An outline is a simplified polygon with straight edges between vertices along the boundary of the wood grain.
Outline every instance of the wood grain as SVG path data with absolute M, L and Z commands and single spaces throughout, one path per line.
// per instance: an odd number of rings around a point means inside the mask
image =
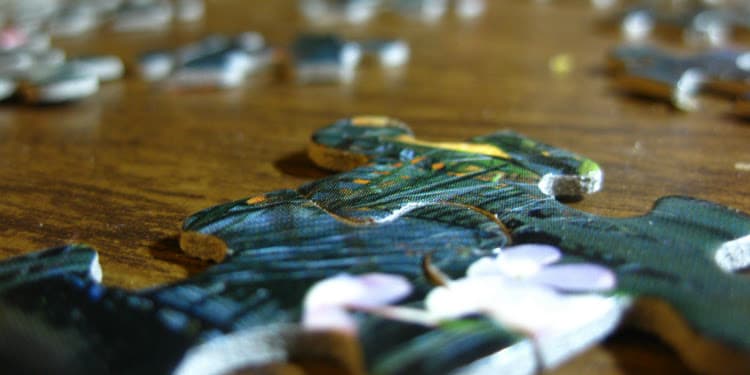
M 619 42 L 617 34 L 599 25 L 587 2 L 489 1 L 487 13 L 472 23 L 450 15 L 434 25 L 387 14 L 366 25 L 321 28 L 307 23 L 296 11 L 296 1 L 209 0 L 207 19 L 199 25 L 175 27 L 163 33 L 114 34 L 105 31 L 74 39 L 54 41 L 73 55 L 88 53 L 116 53 L 131 63 L 139 52 L 153 48 L 179 45 L 210 32 L 261 31 L 273 45 L 285 46 L 300 31 L 335 31 L 347 37 L 398 36 L 412 42 L 412 60 L 406 69 L 394 77 L 373 64 L 359 68 L 357 80 L 350 85 L 301 86 L 268 73 L 257 76 L 240 89 L 226 91 L 176 92 L 141 82 L 133 73 L 122 81 L 103 85 L 100 95 L 72 105 L 34 107 L 15 101 L 0 103 L 0 254 L 1 258 L 75 241 L 88 243 L 100 250 L 105 284 L 134 289 L 181 279 L 210 265 L 180 253 L 177 241 L 178 226 L 186 215 L 211 205 L 280 188 L 291 188 L 329 173 L 313 166 L 302 154 L 314 129 L 351 114 L 385 114 L 408 122 L 422 139 L 457 140 L 506 128 L 598 160 L 605 171 L 605 190 L 574 205 L 578 208 L 603 215 L 626 216 L 644 213 L 655 199 L 668 194 L 692 195 L 750 212 L 750 201 L 746 194 L 750 172 L 735 169 L 735 162 L 750 163 L 750 124 L 729 115 L 730 101 L 705 97 L 701 112 L 677 113 L 667 105 L 629 97 L 617 91 L 603 70 L 605 52 Z M 624 332 L 552 373 L 559 374 L 637 374 L 687 371 L 674 354 L 652 337 Z M 573 59 L 573 71 L 559 76 L 548 68 L 549 59 L 562 53 Z

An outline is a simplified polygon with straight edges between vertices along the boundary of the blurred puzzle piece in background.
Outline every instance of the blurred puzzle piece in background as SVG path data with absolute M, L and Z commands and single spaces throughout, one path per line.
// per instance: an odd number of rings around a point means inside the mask
M 284 77 L 291 76 L 300 84 L 321 83 L 349 83 L 354 79 L 357 68 L 363 58 L 372 57 L 385 69 L 397 69 L 407 63 L 411 52 L 406 41 L 395 39 L 367 39 L 360 41 L 349 41 L 332 34 L 303 34 L 298 36 L 287 50 L 266 45 L 263 35 L 256 32 L 245 32 L 235 36 L 211 35 L 172 51 L 166 50 L 149 51 L 140 56 L 138 69 L 143 79 L 149 81 L 160 81 L 173 88 L 183 89 L 198 88 L 225 88 L 241 86 L 248 76 L 257 73 L 274 64 L 284 67 L 286 73 Z
M 701 92 L 713 92 L 732 99 L 742 98 L 750 89 L 750 52 L 725 49 L 708 51 L 689 55 L 678 55 L 662 49 L 645 45 L 623 45 L 610 52 L 609 59 L 610 69 L 618 86 L 625 91 L 670 102 L 678 109 L 690 111 L 698 108 L 697 95 Z
M 79 100 L 92 95 L 98 91 L 100 81 L 111 81 L 121 78 L 124 72 L 123 62 L 117 57 L 110 55 L 93 55 L 76 57 L 68 60 L 64 51 L 50 46 L 49 36 L 38 33 L 28 33 L 12 26 L 7 26 L 1 32 L 4 36 L 4 41 L 0 56 L 0 78 L 7 82 L 0 93 L 0 100 L 9 98 L 20 88 L 20 93 L 26 102 L 37 104 L 64 103 Z
M 310 23 L 327 25 L 334 23 L 344 23 L 359 24 L 368 22 L 380 13 L 394 13 L 412 19 L 417 19 L 427 22 L 435 22 L 443 18 L 452 3 L 456 16 L 462 19 L 472 19 L 478 17 L 484 12 L 486 4 L 484 0 L 299 0 L 299 9 Z
M 0 11 L 5 17 L 5 22 L 23 30 L 48 33 L 55 37 L 75 37 L 104 28 L 117 32 L 139 32 L 165 29 L 171 25 L 173 20 L 180 22 L 194 22 L 204 18 L 205 6 L 203 0 L 86 0 L 73 1 L 52 0 L 17 0 L 0 3 Z
M 477 137 L 465 142 L 429 142 L 416 139 L 406 124 L 384 117 L 363 116 L 342 120 L 313 134 L 309 155 L 320 166 L 344 172 L 300 186 L 249 197 L 200 211 L 185 220 L 179 245 L 189 255 L 218 262 L 202 273 L 175 283 L 136 292 L 103 287 L 95 250 L 78 244 L 5 260 L 0 266 L 0 332 L 11 340 L 1 340 L 0 355 L 13 369 L 39 365 L 33 354 L 57 349 L 53 368 L 72 373 L 226 373 L 293 361 L 324 363 L 347 373 L 402 374 L 534 373 L 558 365 L 607 336 L 628 312 L 627 320 L 660 335 L 697 371 L 750 372 L 750 279 L 733 273 L 750 266 L 750 216 L 732 209 L 685 197 L 662 198 L 647 215 L 630 218 L 605 218 L 578 211 L 559 201 L 579 199 L 602 188 L 602 173 L 596 162 L 508 131 Z
M 244 32 L 231 37 L 216 34 L 207 36 L 195 42 L 185 45 L 174 50 L 159 50 L 147 52 L 141 55 L 138 60 L 140 74 L 143 79 L 149 81 L 163 81 L 170 86 L 178 88 L 235 87 L 243 83 L 248 75 L 254 74 L 273 62 L 273 49 L 267 46 L 262 35 L 256 32 Z
M 383 68 L 389 69 L 399 68 L 408 62 L 410 51 L 408 44 L 404 41 L 396 39 L 370 39 L 359 42 L 355 41 L 348 41 L 331 34 L 305 34 L 297 37 L 293 43 L 291 49 L 293 73 L 299 83 L 334 82 L 350 82 L 354 78 L 356 69 L 363 57 L 373 56 Z
M 750 32 L 750 5 L 740 1 L 702 1 L 698 0 L 666 1 L 652 0 L 648 1 L 626 2 L 624 6 L 607 5 L 607 23 L 619 24 L 623 37 L 627 40 L 632 42 L 643 41 L 652 38 L 661 31 L 667 33 L 674 30 L 681 31 L 684 42 L 694 45 L 716 46 L 726 46 L 730 41 L 734 32 L 738 29 Z M 595 5 L 602 1 L 593 1 Z

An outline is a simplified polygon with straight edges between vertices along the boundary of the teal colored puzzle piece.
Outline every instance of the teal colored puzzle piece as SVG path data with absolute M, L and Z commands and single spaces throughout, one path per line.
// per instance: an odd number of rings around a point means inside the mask
M 711 203 L 682 197 L 662 198 L 646 216 L 624 219 L 604 218 L 578 211 L 559 202 L 554 196 L 575 199 L 601 188 L 601 172 L 595 162 L 506 131 L 473 139 L 466 143 L 429 143 L 416 140 L 405 125 L 391 119 L 362 117 L 344 120 L 314 134 L 310 155 L 319 165 L 333 169 L 358 168 L 307 184 L 278 202 L 276 193 L 234 202 L 198 213 L 185 222 L 186 236 L 195 232 L 220 238 L 229 252 L 229 264 L 248 256 L 255 262 L 267 251 L 261 239 L 271 234 L 274 246 L 282 246 L 298 262 L 301 257 L 310 272 L 387 272 L 408 275 L 415 283 L 422 283 L 418 260 L 429 252 L 438 266 L 454 277 L 461 274 L 467 264 L 497 247 L 513 243 L 548 243 L 562 248 L 568 261 L 590 261 L 608 266 L 618 274 L 620 294 L 655 298 L 669 305 L 670 323 L 657 332 L 684 354 L 686 361 L 701 370 L 710 367 L 696 351 L 743 369 L 748 365 L 745 354 L 750 345 L 750 326 L 742 324 L 750 315 L 750 283 L 731 272 L 748 264 L 747 245 L 734 247 L 729 258 L 737 260 L 731 266 L 720 260 L 727 255 L 717 251 L 726 243 L 750 234 L 749 216 Z M 337 236 L 334 248 L 316 245 L 318 240 Z M 697 341 L 685 342 L 680 335 L 686 331 Z M 295 210 L 306 205 L 312 214 L 301 215 Z M 311 228 L 322 230 L 325 234 L 310 235 Z M 439 235 L 433 227 L 439 223 L 453 229 L 438 228 Z M 299 254 L 299 247 L 315 252 Z M 286 267 L 282 260 L 273 267 Z M 410 239 L 416 231 L 419 240 Z M 456 252 L 467 259 L 456 259 Z

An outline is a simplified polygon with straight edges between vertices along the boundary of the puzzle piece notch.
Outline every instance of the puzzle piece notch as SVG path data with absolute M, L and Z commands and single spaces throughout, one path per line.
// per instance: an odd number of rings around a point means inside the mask
M 686 56 L 673 55 L 666 51 L 651 46 L 625 45 L 614 49 L 609 56 L 609 65 L 618 86 L 629 92 L 671 102 L 678 109 L 689 111 L 698 108 L 697 94 L 702 91 L 710 91 L 734 97 L 750 90 L 750 52 L 727 50 L 710 51 Z

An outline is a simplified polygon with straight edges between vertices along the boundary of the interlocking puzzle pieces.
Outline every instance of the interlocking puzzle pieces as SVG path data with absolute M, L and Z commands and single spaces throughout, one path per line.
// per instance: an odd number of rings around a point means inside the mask
M 100 82 L 118 79 L 123 75 L 124 69 L 123 63 L 118 57 L 106 55 L 82 56 L 67 60 L 65 54 L 62 50 L 50 47 L 49 38 L 41 34 L 28 33 L 13 27 L 6 27 L 0 33 L 0 39 L 5 40 L 0 49 L 0 78 L 4 83 L 0 92 L 0 100 L 8 98 L 18 91 L 25 100 L 32 103 L 58 103 L 82 99 L 97 92 Z
M 186 219 L 179 244 L 187 254 L 220 262 L 204 272 L 177 283 L 137 292 L 101 287 L 95 251 L 79 244 L 0 262 L 0 332 L 25 339 L 10 347 L 0 346 L 0 357 L 24 359 L 17 352 L 55 347 L 64 340 L 58 368 L 92 372 L 220 373 L 302 359 L 329 362 L 352 373 L 399 374 L 531 373 L 557 365 L 609 334 L 631 304 L 635 322 L 662 335 L 696 369 L 706 372 L 748 372 L 750 343 L 750 281 L 732 272 L 750 265 L 750 216 L 707 202 L 678 197 L 662 198 L 648 215 L 625 219 L 601 218 L 561 204 L 553 195 L 575 198 L 601 188 L 601 170 L 593 161 L 506 131 L 459 142 L 429 142 L 417 140 L 405 124 L 383 117 L 356 117 L 338 122 L 314 134 L 309 155 L 322 167 L 348 171 L 303 185 L 300 189 L 270 192 L 206 209 Z M 616 289 L 605 292 L 557 292 L 523 283 L 537 271 L 530 257 L 514 261 L 510 244 L 547 243 L 562 250 L 561 267 L 568 267 L 567 283 L 585 280 L 586 264 L 595 263 L 616 275 Z M 312 329 L 304 322 L 314 290 L 328 289 L 327 304 L 366 296 L 380 300 L 389 281 L 409 285 L 397 306 L 379 307 L 366 302 L 344 305 L 355 325 L 354 332 Z M 438 297 L 451 305 L 501 298 L 511 292 L 514 302 L 438 320 L 423 319 Z M 493 256 L 510 278 L 497 285 L 480 282 L 501 279 L 482 276 Z M 518 331 L 512 323 L 529 317 L 549 330 Z M 546 258 L 552 250 L 535 246 L 530 252 Z M 462 288 L 458 297 L 451 290 L 470 283 L 482 290 Z M 316 316 L 331 323 L 335 316 Z
M 643 1 L 633 6 L 628 6 L 613 17 L 619 21 L 622 32 L 626 39 L 633 41 L 643 40 L 652 35 L 654 30 L 661 27 L 682 30 L 684 40 L 692 44 L 705 44 L 719 46 L 727 44 L 734 29 L 750 29 L 750 24 L 747 20 L 750 15 L 750 7 L 741 2 L 715 2 L 692 0 L 688 1 L 665 2 L 661 1 Z
M 432 143 L 416 140 L 403 124 L 388 119 L 362 117 L 345 120 L 318 132 L 313 138 L 311 157 L 320 165 L 335 169 L 359 168 L 302 186 L 297 192 L 271 193 L 227 204 L 194 215 L 184 223 L 183 249 L 196 255 L 221 257 L 226 250 L 228 263 L 253 254 L 275 260 L 275 267 L 289 271 L 292 263 L 318 273 L 322 265 L 339 268 L 337 272 L 358 273 L 376 271 L 404 275 L 421 289 L 427 287 L 418 259 L 432 253 L 434 263 L 452 277 L 461 276 L 467 263 L 510 243 L 542 242 L 561 247 L 568 262 L 590 261 L 610 267 L 618 276 L 618 288 L 613 298 L 637 297 L 637 312 L 656 306 L 659 313 L 642 322 L 675 346 L 689 364 L 703 371 L 711 371 L 713 363 L 705 358 L 721 358 L 728 367 L 748 370 L 749 332 L 736 331 L 750 314 L 748 280 L 730 273 L 748 265 L 749 216 L 706 202 L 677 197 L 661 199 L 647 216 L 625 219 L 603 218 L 581 212 L 559 203 L 551 194 L 563 193 L 575 196 L 600 188 L 601 172 L 594 162 L 511 133 L 501 133 L 475 138 L 465 143 Z M 367 334 L 375 334 L 379 343 L 390 341 L 364 328 L 360 335 L 370 370 L 385 368 L 394 373 L 427 367 L 431 361 L 441 362 L 440 354 L 452 359 L 452 353 L 420 352 L 420 348 L 439 346 L 434 328 L 399 337 L 396 332 L 407 331 L 401 322 L 380 322 L 376 331 L 393 333 L 394 349 L 376 345 Z M 548 350 L 544 342 L 534 343 L 542 352 L 542 363 L 526 362 L 531 368 L 551 365 L 595 341 L 610 329 L 603 323 L 596 328 L 589 327 L 574 329 L 580 341 L 571 338 L 569 349 Z M 266 241 L 263 235 L 278 225 L 288 238 Z M 389 257 L 401 254 L 411 257 L 411 269 Z M 459 230 L 440 229 L 438 237 L 429 227 L 436 222 Z M 365 268 L 352 257 L 366 256 L 373 268 Z M 462 254 L 469 259 L 442 260 L 442 254 Z M 475 229 L 476 244 L 459 243 L 473 237 L 462 231 Z M 407 303 L 419 304 L 423 294 L 415 293 Z M 618 308 L 601 317 L 616 320 Z M 562 189 L 544 181 L 565 181 Z M 287 258 L 295 252 L 307 260 L 298 264 L 299 257 Z M 316 219 L 316 224 L 302 224 L 303 219 Z M 333 240 L 339 245 L 331 252 L 327 250 Z M 579 189 L 571 189 L 572 181 L 577 181 Z M 304 215 L 296 207 L 308 207 Z M 391 323 L 399 328 L 384 329 Z M 384 227 L 390 235 L 382 237 Z
M 609 56 L 609 64 L 618 85 L 625 90 L 633 93 L 670 101 L 676 108 L 684 110 L 694 110 L 698 108 L 697 94 L 702 91 L 709 91 L 736 98 L 750 91 L 750 51 L 716 50 L 690 55 L 681 56 L 655 47 L 636 45 L 625 45 L 614 49 Z M 742 106 L 737 105 L 737 114 Z
M 485 7 L 485 0 L 350 0 L 300 0 L 300 12 L 310 21 L 315 23 L 326 24 L 335 22 L 362 23 L 369 21 L 381 12 L 394 12 L 409 17 L 429 21 L 435 21 L 441 19 L 449 10 L 451 3 L 453 3 L 456 15 L 462 18 L 473 18 L 483 14 Z

